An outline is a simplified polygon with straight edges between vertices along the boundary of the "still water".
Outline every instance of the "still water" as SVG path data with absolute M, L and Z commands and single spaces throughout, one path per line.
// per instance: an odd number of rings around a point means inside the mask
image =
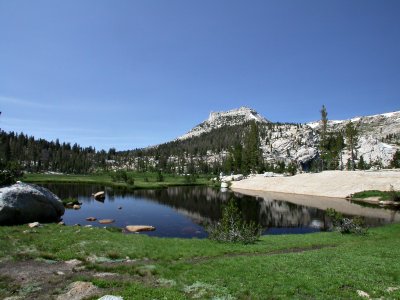
M 156 231 L 143 233 L 151 236 L 193 238 L 203 238 L 207 236 L 205 229 L 207 225 L 216 222 L 220 219 L 223 205 L 230 199 L 234 199 L 246 220 L 258 223 L 263 227 L 263 234 L 304 233 L 327 230 L 331 227 L 331 222 L 323 209 L 293 203 L 286 201 L 253 196 L 247 196 L 229 191 L 225 192 L 207 187 L 171 187 L 167 189 L 153 190 L 141 190 L 126 192 L 99 185 L 59 184 L 46 184 L 45 186 L 62 199 L 70 197 L 78 199 L 82 204 L 80 210 L 66 209 L 63 219 L 67 226 L 76 224 L 97 226 L 101 227 L 108 226 L 124 227 L 128 225 L 150 225 L 156 227 Z M 373 217 L 369 216 L 365 218 L 367 225 L 374 226 L 381 225 L 391 221 L 381 217 Z M 94 217 L 98 219 L 112 219 L 116 221 L 109 225 L 103 225 L 96 222 L 85 221 L 89 217 Z M 105 201 L 96 201 L 91 194 L 102 190 L 106 192 Z

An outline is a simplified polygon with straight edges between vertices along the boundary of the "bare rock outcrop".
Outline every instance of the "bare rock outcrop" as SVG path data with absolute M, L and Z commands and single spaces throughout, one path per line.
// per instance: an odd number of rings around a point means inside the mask
M 33 222 L 54 222 L 59 221 L 60 217 L 64 214 L 65 209 L 60 199 L 54 194 L 46 188 L 31 184 L 18 183 L 11 186 L 0 188 L 0 225 L 8 225 L 21 224 Z

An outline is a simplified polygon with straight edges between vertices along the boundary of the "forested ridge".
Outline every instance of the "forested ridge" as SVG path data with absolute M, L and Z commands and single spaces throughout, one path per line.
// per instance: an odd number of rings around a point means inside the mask
M 182 137 L 166 143 L 150 147 L 125 151 L 118 151 L 114 148 L 99 151 L 92 147 L 82 147 L 77 144 L 39 139 L 20 133 L 0 131 L 0 169 L 15 169 L 30 172 L 56 172 L 74 174 L 83 174 L 121 170 L 132 170 L 140 172 L 158 172 L 184 174 L 217 174 L 221 172 L 246 174 L 267 171 L 296 173 L 297 170 L 309 171 L 380 168 L 385 167 L 399 167 L 399 151 L 398 113 L 378 115 L 349 120 L 328 122 L 326 107 L 322 106 L 320 121 L 306 124 L 269 122 L 262 118 L 252 120 L 240 114 L 244 112 L 253 117 L 255 112 L 245 109 L 214 114 L 207 120 Z
M 225 126 L 204 134 L 190 139 L 173 141 L 153 147 L 123 151 L 118 151 L 114 148 L 98 151 L 92 147 L 82 147 L 77 144 L 64 143 L 35 138 L 22 133 L 0 131 L 0 160 L 3 167 L 11 164 L 29 172 L 41 172 L 48 171 L 65 173 L 82 174 L 119 168 L 134 169 L 140 171 L 150 171 L 161 170 L 165 172 L 186 172 L 190 171 L 204 173 L 222 171 L 224 161 L 215 160 L 212 165 L 198 158 L 211 153 L 219 153 L 225 151 L 232 151 L 243 148 L 244 136 L 252 134 L 253 150 L 247 153 L 260 157 L 261 153 L 258 144 L 258 125 L 250 122 L 242 125 Z M 258 159 L 250 158 L 248 160 L 258 161 Z M 250 148 L 246 145 L 245 149 Z

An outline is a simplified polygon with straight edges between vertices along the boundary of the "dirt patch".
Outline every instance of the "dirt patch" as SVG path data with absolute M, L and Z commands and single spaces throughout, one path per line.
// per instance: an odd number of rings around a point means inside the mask
M 92 270 L 87 270 L 79 261 L 65 262 L 27 260 L 25 261 L 6 261 L 0 263 L 0 274 L 2 274 L 2 279 L 3 285 L 7 285 L 8 288 L 3 289 L 0 293 L 0 298 L 16 296 L 21 297 L 17 299 L 56 299 L 59 295 L 64 294 L 69 290 L 68 286 L 80 278 L 88 279 L 95 278 L 99 278 L 96 271 Z M 113 274 L 112 278 L 123 277 L 118 274 Z M 99 296 L 106 293 L 97 289 L 96 292 L 100 291 Z M 126 278 L 120 278 L 123 280 Z

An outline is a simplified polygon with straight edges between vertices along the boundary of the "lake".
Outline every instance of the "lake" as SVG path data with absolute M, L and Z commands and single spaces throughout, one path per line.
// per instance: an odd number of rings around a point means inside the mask
M 204 186 L 184 187 L 171 187 L 166 189 L 148 190 L 139 190 L 126 192 L 99 185 L 65 184 L 42 184 L 63 199 L 68 197 L 77 198 L 82 205 L 80 210 L 66 209 L 63 220 L 67 225 L 91 225 L 101 227 L 107 226 L 124 227 L 128 225 L 150 225 L 156 227 L 156 231 L 143 233 L 150 236 L 190 238 L 207 238 L 206 225 L 219 221 L 223 206 L 229 199 L 234 199 L 246 220 L 258 223 L 263 227 L 263 234 L 301 234 L 328 230 L 331 226 L 331 220 L 326 216 L 324 208 L 312 202 L 298 202 L 294 196 L 290 199 L 279 200 L 279 195 L 267 196 L 254 195 L 250 196 L 230 191 L 223 191 Z M 390 218 L 395 212 L 381 209 L 365 207 L 340 199 L 340 203 L 346 202 L 346 208 L 347 215 L 352 215 L 351 210 L 355 214 L 364 216 L 368 226 L 377 226 L 396 221 L 398 217 Z M 103 225 L 97 222 L 85 221 L 89 217 L 94 217 L 98 219 L 113 219 L 116 221 L 109 225 Z M 96 201 L 91 194 L 102 190 L 106 192 L 105 201 Z M 324 204 L 328 207 L 335 207 L 333 202 L 332 205 Z

